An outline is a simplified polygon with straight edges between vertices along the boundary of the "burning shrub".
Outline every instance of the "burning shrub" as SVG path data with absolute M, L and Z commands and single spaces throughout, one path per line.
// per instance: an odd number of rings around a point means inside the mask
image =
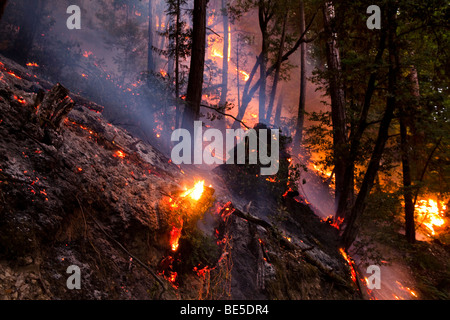
M 197 227 L 197 223 L 204 218 L 206 212 L 211 208 L 214 201 L 214 189 L 210 187 L 205 187 L 204 181 L 197 181 L 191 189 L 179 190 L 174 191 L 172 195 L 168 195 L 163 198 L 159 206 L 160 212 L 167 218 L 168 249 L 171 263 L 161 269 L 170 269 L 170 274 L 164 270 L 160 273 L 165 276 L 167 280 L 173 284 L 178 283 L 180 275 L 190 271 L 195 267 L 212 265 L 218 260 L 220 255 L 218 246 L 216 245 L 215 240 L 207 236 Z M 168 261 L 166 256 L 162 261 Z

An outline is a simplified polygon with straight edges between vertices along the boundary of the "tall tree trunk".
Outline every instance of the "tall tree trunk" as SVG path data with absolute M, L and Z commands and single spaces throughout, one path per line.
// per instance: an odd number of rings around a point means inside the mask
M 379 169 L 381 159 L 388 136 L 388 131 L 395 111 L 397 99 L 397 81 L 399 70 L 399 59 L 396 41 L 396 30 L 397 28 L 395 18 L 397 8 L 393 6 L 387 6 L 388 24 L 388 38 L 389 60 L 388 85 L 388 89 L 385 112 L 380 124 L 378 135 L 372 155 L 358 195 L 345 225 L 344 231 L 342 235 L 342 244 L 347 250 L 356 238 L 357 229 L 355 224 L 358 217 L 363 214 L 365 207 L 365 201 L 370 192 Z
M 174 78 L 175 76 L 175 64 L 174 57 L 171 55 L 169 55 L 168 59 L 168 63 L 167 72 L 171 79 L 175 79 Z M 169 31 L 171 27 L 174 22 L 173 23 L 173 18 L 170 16 L 167 17 L 167 21 L 168 25 L 167 28 Z M 168 42 L 169 40 L 168 46 L 169 48 L 173 48 L 174 44 L 174 40 L 173 38 L 169 36 Z M 164 49 L 164 45 L 159 48 Z M 172 80 L 171 84 L 173 85 L 173 80 Z M 164 38 L 166 37 L 161 37 Z
M 180 53 L 180 35 L 181 5 L 181 1 L 177 0 L 176 17 L 175 25 L 176 30 L 175 41 L 175 92 L 176 114 L 176 120 L 175 127 L 176 129 L 180 126 L 181 110 L 179 101 L 180 97 L 180 77 L 179 73 Z
M 230 37 L 230 27 L 228 14 L 227 9 L 227 0 L 222 0 L 221 8 L 222 12 L 222 22 L 224 35 L 223 38 L 223 49 L 222 72 L 222 76 L 221 93 L 220 97 L 219 106 L 224 108 L 227 104 L 228 90 L 229 68 L 230 52 L 230 48 L 229 44 L 231 40 Z M 218 121 L 217 128 L 225 132 L 226 128 L 226 117 L 221 117 L 223 118 Z
M 240 46 L 240 34 L 238 34 L 238 37 L 236 41 L 236 72 L 237 90 L 238 106 L 238 110 L 242 109 L 241 108 L 240 86 L 240 54 L 239 50 Z
M 412 183 L 410 163 L 409 150 L 410 146 L 408 142 L 406 120 L 406 116 L 404 108 L 402 108 L 400 116 L 400 129 L 401 143 L 402 159 L 403 181 L 403 192 L 405 207 L 405 232 L 406 238 L 409 243 L 414 243 L 416 239 L 415 238 L 414 204 L 412 192 Z
M 297 150 L 300 151 L 301 145 L 302 145 L 304 121 L 306 108 L 306 87 L 307 83 L 306 76 L 306 43 L 302 43 L 300 47 L 300 88 L 299 105 L 297 121 L 295 141 L 294 142 L 294 146 L 297 146 Z M 305 31 L 305 18 L 304 1 L 300 0 L 300 32 L 302 35 Z
M 327 36 L 326 49 L 326 54 L 327 60 L 329 89 L 331 101 L 331 109 L 333 136 L 334 162 L 335 170 L 335 195 L 336 203 L 340 199 L 344 186 L 344 178 L 347 152 L 346 109 L 345 96 L 343 84 L 341 78 L 341 63 L 339 51 L 337 44 L 337 35 L 333 29 L 332 25 L 335 14 L 332 2 L 327 2 L 323 9 L 324 23 L 325 31 Z
M 219 104 L 221 106 L 225 105 L 227 101 L 228 89 L 228 77 L 229 61 L 228 63 L 229 57 L 229 23 L 227 9 L 227 0 L 222 0 L 222 13 L 223 23 L 224 35 L 223 52 L 222 75 L 222 85 L 221 96 Z
M 258 10 L 259 22 L 260 29 L 262 36 L 262 50 L 261 48 L 262 57 L 260 63 L 260 76 L 259 99 L 259 122 L 262 123 L 264 122 L 266 113 L 266 97 L 267 77 L 267 73 L 268 51 L 269 47 L 268 36 L 269 38 L 267 27 L 268 29 L 268 21 L 266 15 L 266 10 L 264 0 L 259 0 L 259 6 Z
M 33 47 L 36 33 L 39 31 L 39 27 L 42 17 L 42 13 L 45 6 L 42 0 L 29 1 L 29 2 L 24 13 L 22 22 L 20 26 L 20 29 L 11 51 L 10 54 L 13 59 L 19 63 L 25 65 L 28 61 L 30 53 Z
M 206 14 L 207 0 L 194 0 L 193 19 L 192 50 L 186 100 L 186 105 L 183 120 L 183 128 L 193 131 L 194 121 L 198 120 L 200 112 L 200 106 L 202 98 L 202 93 L 204 70 L 206 38 Z
M 400 115 L 400 129 L 401 139 L 402 161 L 404 193 L 405 211 L 405 234 L 406 238 L 409 243 L 415 243 L 416 239 L 415 226 L 415 202 L 412 187 L 412 172 L 410 160 L 414 155 L 416 160 L 416 166 L 421 163 L 420 158 L 424 158 L 414 149 L 420 149 L 422 139 L 418 139 L 420 135 L 416 134 L 418 130 L 416 128 L 413 114 L 413 110 L 419 106 L 420 100 L 420 91 L 417 70 L 414 65 L 412 66 L 408 78 L 410 85 L 410 90 L 411 94 L 409 99 L 405 102 Z M 412 134 L 412 139 L 408 135 L 408 127 Z
M 286 35 L 286 28 L 288 12 L 286 11 L 284 15 L 282 25 L 283 23 L 279 50 L 276 63 L 275 72 L 269 103 L 266 116 L 266 120 L 267 124 L 270 124 L 271 119 L 275 100 L 276 96 L 277 89 L 280 77 L 281 67 L 282 63 L 282 59 L 285 45 Z
M 149 15 L 148 24 L 149 22 L 148 31 L 148 50 L 147 68 L 150 73 L 156 72 L 155 71 L 155 65 L 153 53 L 154 39 L 154 19 L 153 21 L 154 11 L 153 0 L 149 0 Z
M 281 94 L 279 96 L 276 109 L 274 121 L 275 126 L 281 126 L 281 112 L 282 114 L 284 96 L 283 89 L 280 90 Z
M 338 206 L 336 214 L 336 218 L 346 218 L 348 204 L 350 196 L 353 192 L 354 168 L 354 164 L 360 148 L 362 137 L 367 127 L 367 120 L 373 95 L 375 90 L 377 71 L 382 61 L 383 54 L 386 47 L 387 32 L 383 28 L 380 38 L 378 51 L 373 64 L 377 67 L 370 75 L 359 119 L 358 124 L 355 130 L 352 130 L 350 152 L 344 174 L 344 185 L 343 190 L 338 202 Z
M 246 82 L 242 95 L 242 101 L 241 108 L 239 108 L 237 117 L 235 117 L 239 120 L 243 119 L 249 104 L 250 103 L 253 96 L 254 92 L 249 92 L 251 83 L 259 67 L 262 56 L 262 54 L 260 54 L 260 55 L 257 59 L 250 73 L 249 78 Z M 235 121 L 232 127 L 235 129 L 240 128 L 240 123 L 239 121 Z

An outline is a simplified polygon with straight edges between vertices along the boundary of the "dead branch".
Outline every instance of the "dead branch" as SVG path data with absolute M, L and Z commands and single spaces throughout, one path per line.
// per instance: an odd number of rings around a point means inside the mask
M 207 108 L 213 110 L 218 113 L 231 118 L 240 123 L 245 127 L 248 129 L 252 129 L 250 127 L 246 125 L 243 121 L 238 119 L 232 115 L 225 113 L 211 106 L 206 105 L 202 104 L 199 105 L 202 107 Z

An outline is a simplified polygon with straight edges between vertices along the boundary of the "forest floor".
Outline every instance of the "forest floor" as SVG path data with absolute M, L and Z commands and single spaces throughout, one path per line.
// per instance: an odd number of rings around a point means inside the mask
M 361 232 L 364 236 L 355 245 L 360 248 L 352 248 L 356 253 L 353 257 L 358 265 L 358 269 L 363 272 L 372 264 L 380 266 L 381 274 L 381 290 L 372 290 L 372 297 L 383 300 L 432 300 L 441 299 L 446 300 L 450 299 L 450 245 L 418 233 L 416 238 L 422 240 L 417 240 L 415 244 L 410 244 L 406 241 L 402 227 L 402 218 L 397 216 L 388 222 L 369 215 L 370 221 L 362 228 Z

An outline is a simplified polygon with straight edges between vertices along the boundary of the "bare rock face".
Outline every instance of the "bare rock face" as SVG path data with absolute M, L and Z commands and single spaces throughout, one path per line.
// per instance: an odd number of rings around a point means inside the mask
M 11 61 L 0 56 L 0 299 L 319 299 L 350 299 L 358 297 L 345 260 L 337 253 L 335 230 L 316 217 L 308 207 L 288 198 L 282 206 L 287 213 L 282 222 L 271 221 L 268 217 L 277 213 L 276 201 L 261 193 L 254 205 L 247 205 L 250 200 L 235 193 L 217 173 L 203 173 L 217 183 L 217 200 L 213 196 L 215 189 L 207 188 L 203 221 L 198 222 L 201 242 L 189 240 L 189 236 L 182 234 L 177 254 L 170 249 L 171 223 L 176 220 L 178 211 L 170 211 L 174 206 L 173 198 L 187 181 L 192 182 L 199 172 L 185 173 L 158 150 L 108 122 L 102 115 L 103 108 L 72 93 L 61 84 L 54 85 L 39 79 Z M 81 290 L 70 290 L 66 285 L 68 267 L 74 265 L 81 269 Z M 190 214 L 198 214 L 196 207 Z

